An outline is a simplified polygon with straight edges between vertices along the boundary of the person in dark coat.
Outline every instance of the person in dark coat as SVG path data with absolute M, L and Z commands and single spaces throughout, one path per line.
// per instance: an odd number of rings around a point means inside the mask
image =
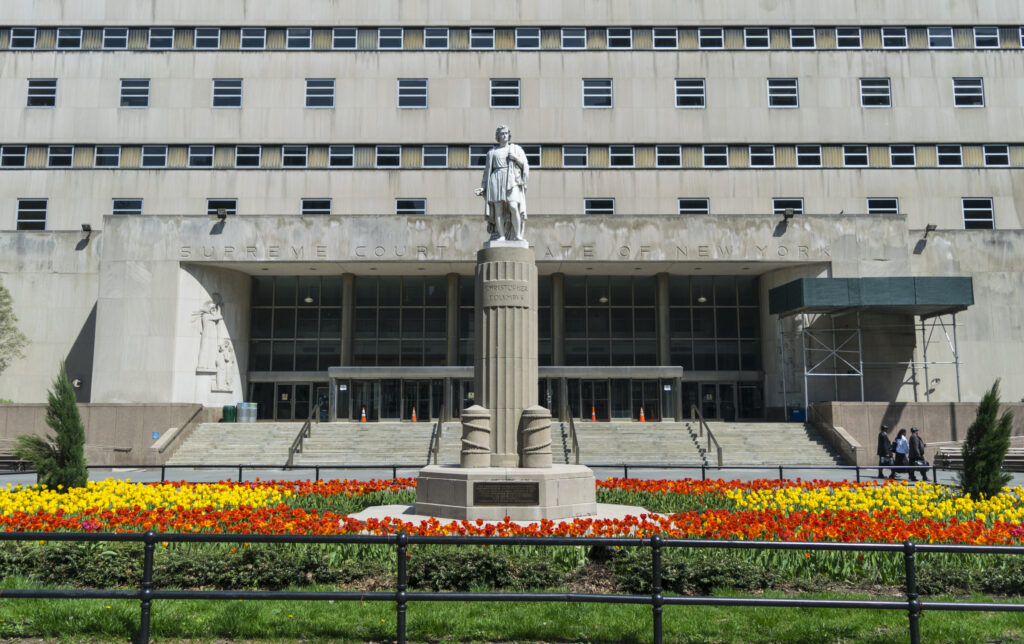
M 889 479 L 898 479 L 898 472 L 906 471 L 908 463 L 909 444 L 906 435 L 906 429 L 901 428 L 893 442 L 893 451 L 895 459 L 895 463 Z
M 919 431 L 917 427 L 911 427 L 911 436 L 909 440 L 909 459 L 911 466 L 924 461 L 924 454 L 925 444 L 919 435 Z M 915 470 L 911 469 L 909 475 L 910 480 L 916 480 Z M 923 481 L 927 481 L 927 474 L 923 470 L 921 477 Z
M 884 474 L 882 466 L 888 464 L 888 460 L 891 452 L 891 442 L 888 436 L 889 426 L 882 424 L 880 430 L 878 437 L 877 452 L 879 460 L 878 478 L 884 478 Z

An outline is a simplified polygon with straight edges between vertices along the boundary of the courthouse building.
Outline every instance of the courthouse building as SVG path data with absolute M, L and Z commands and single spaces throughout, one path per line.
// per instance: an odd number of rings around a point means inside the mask
M 604 419 L 687 417 L 695 404 L 708 418 L 769 419 L 812 401 L 976 401 L 998 376 L 1008 400 L 1024 395 L 1024 4 L 967 0 L 516 0 L 504 3 L 475 0 L 290 0 L 4 0 L 0 20 L 0 274 L 29 342 L 25 355 L 0 376 L 0 398 L 42 402 L 59 361 L 65 358 L 83 403 L 259 403 L 260 419 L 304 419 L 317 399 L 329 401 L 329 417 L 367 420 L 452 417 L 473 398 L 473 275 L 476 251 L 486 238 L 482 199 L 474 195 L 496 126 L 506 124 L 530 161 L 527 234 L 539 264 L 540 399 L 560 415 Z

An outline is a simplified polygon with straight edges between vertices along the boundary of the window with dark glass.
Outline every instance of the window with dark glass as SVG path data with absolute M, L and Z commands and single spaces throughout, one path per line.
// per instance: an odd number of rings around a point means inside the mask
M 47 199 L 19 199 L 17 213 L 16 230 L 45 230 L 47 210 Z
M 120 106 L 127 108 L 145 108 L 149 106 L 150 79 L 138 78 L 121 78 L 120 97 Z
M 962 202 L 964 229 L 994 229 L 994 210 L 992 198 L 976 198 L 963 198 Z
M 801 198 L 773 198 L 773 214 L 778 215 L 783 215 L 790 211 L 794 214 L 799 215 L 804 213 L 804 200 Z
M 174 27 L 153 27 L 149 29 L 148 47 L 152 50 L 168 50 L 173 48 L 174 44 Z
M 62 146 L 50 145 L 47 150 L 47 167 L 71 167 L 73 162 L 74 146 Z
M 424 145 L 422 151 L 422 167 L 446 168 L 448 164 L 448 145 Z
M 240 43 L 241 49 L 260 50 L 265 49 L 266 41 L 266 28 L 241 28 Z
M 761 355 L 758 286 L 757 277 L 729 276 L 674 276 L 669 276 L 669 340 L 671 364 L 681 366 L 688 371 L 759 371 L 761 367 Z
M 357 49 L 357 29 L 352 27 L 335 27 L 332 32 L 332 45 L 333 49 Z
M 657 344 L 655 298 L 656 286 L 654 277 L 606 276 L 567 276 L 565 278 L 564 299 L 565 364 L 572 366 L 588 365 L 597 366 L 640 366 L 657 364 Z
M 27 156 L 27 146 L 21 145 L 7 145 L 0 147 L 0 167 L 25 167 Z
M 128 28 L 115 28 L 110 27 L 102 29 L 102 49 L 126 49 L 128 38 Z
M 702 147 L 703 167 L 728 167 L 728 146 L 724 145 L 706 145 Z
M 261 163 L 261 155 L 262 147 L 259 145 L 238 145 L 235 149 L 235 166 L 240 168 L 249 167 L 260 167 Z
M 306 50 L 311 49 L 312 41 L 312 32 L 311 28 L 286 28 L 286 48 L 291 49 Z
M 167 146 L 159 145 L 142 146 L 142 166 L 145 168 L 161 168 L 166 167 L 167 155 Z
M 682 164 L 682 147 L 679 145 L 657 145 L 655 149 L 656 167 L 680 167 Z
M 26 107 L 55 107 L 57 91 L 57 79 L 49 79 L 29 78 L 28 85 Z
M 1000 144 L 983 145 L 984 165 L 989 167 L 996 166 L 1010 166 L 1009 146 Z
M 563 27 L 561 30 L 561 49 L 585 49 L 587 36 L 585 28 L 569 27 Z
M 889 149 L 890 151 L 890 166 L 899 166 L 912 167 L 916 165 L 916 149 L 914 145 L 901 144 L 903 145 L 891 145 Z
M 286 145 L 282 147 L 282 167 L 288 167 L 303 168 L 307 166 L 308 150 L 308 146 L 304 145 Z
M 82 45 L 82 28 L 76 27 L 63 27 L 57 29 L 56 44 L 57 49 L 80 49 Z
M 403 49 L 404 32 L 403 28 L 378 28 L 378 49 Z
M 683 108 L 705 108 L 705 78 L 675 78 L 675 101 L 676 107 Z
M 867 198 L 867 214 L 899 214 L 898 198 L 893 197 L 889 198 Z
M 724 30 L 721 28 L 698 28 L 698 47 L 701 49 L 720 49 L 724 48 Z
M 680 198 L 678 201 L 678 214 L 683 215 L 710 215 L 709 198 Z
M 94 154 L 94 167 L 118 168 L 120 164 L 120 146 L 112 145 L 101 145 L 95 147 Z
M 820 167 L 822 163 L 821 145 L 796 145 L 796 153 L 797 165 L 803 167 Z
M 303 198 L 301 201 L 301 215 L 330 215 L 332 208 L 332 200 L 329 198 Z
M 262 276 L 253 278 L 250 333 L 251 340 L 250 371 L 322 371 L 340 364 L 341 334 L 341 278 L 333 276 Z
M 470 28 L 469 32 L 470 36 L 470 49 L 494 49 L 495 43 L 495 32 L 493 28 Z
M 11 29 L 10 34 L 10 49 L 34 49 L 36 44 L 36 39 L 37 33 L 35 28 L 25 27 L 16 27 Z
M 194 36 L 194 49 L 211 50 L 219 49 L 220 43 L 220 27 L 201 27 L 195 29 Z
M 444 50 L 449 48 L 449 29 L 445 27 L 424 28 L 424 49 L 437 49 Z
M 329 147 L 329 167 L 352 167 L 354 164 L 354 146 L 350 145 L 334 145 Z
M 137 215 L 142 215 L 143 200 L 140 198 L 116 198 L 112 200 L 112 209 L 111 214 L 116 216 Z
M 653 29 L 653 47 L 656 49 L 678 49 L 678 29 L 674 27 L 657 27 Z
M 353 359 L 355 366 L 433 366 L 446 364 L 447 354 L 447 278 L 443 276 L 416 277 L 404 276 L 359 277 L 355 279 L 355 301 Z
M 207 201 L 207 215 L 213 216 L 219 215 L 222 210 L 227 215 L 237 215 L 237 199 L 231 198 L 209 198 Z

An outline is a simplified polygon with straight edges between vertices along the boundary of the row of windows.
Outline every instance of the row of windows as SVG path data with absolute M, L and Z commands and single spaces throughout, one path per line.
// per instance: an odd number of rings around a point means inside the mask
M 488 50 L 500 49 L 537 50 L 691 50 L 742 49 L 753 50 L 786 49 L 794 50 L 865 49 L 991 49 L 1024 47 L 1024 27 L 973 26 L 892 27 L 758 27 L 737 28 L 615 27 L 599 28 L 571 27 L 551 28 L 529 27 L 508 28 L 478 27 L 451 29 L 444 27 L 409 28 L 395 27 L 363 28 L 348 27 L 322 28 L 299 27 L 277 28 L 250 27 L 225 29 L 217 27 L 176 28 L 170 27 L 129 28 L 125 27 L 90 28 L 74 27 L 46 28 L 16 27 L 0 32 L 0 50 L 5 43 L 12 50 L 216 50 Z
M 994 229 L 994 209 L 992 198 L 964 197 L 961 202 L 965 229 Z M 18 199 L 17 230 L 45 230 L 47 199 Z M 866 212 L 870 215 L 900 214 L 898 197 L 868 197 L 866 201 Z M 710 198 L 687 197 L 677 199 L 679 215 L 711 215 Z M 584 198 L 583 215 L 614 215 L 616 211 L 614 198 Z M 772 203 L 772 213 L 778 215 L 804 215 L 804 198 L 773 198 Z M 332 198 L 302 198 L 300 204 L 301 215 L 332 215 Z M 426 198 L 400 198 L 395 200 L 395 214 L 413 216 L 426 215 Z M 207 215 L 225 216 L 238 214 L 238 200 L 234 198 L 212 198 L 207 200 Z M 112 203 L 112 215 L 143 215 L 143 198 L 113 198 Z
M 899 168 L 930 167 L 1024 167 L 1024 145 L 992 144 L 905 144 L 878 145 L 862 144 L 829 145 L 813 144 L 787 145 L 763 144 L 741 145 L 592 145 L 579 144 L 543 145 L 522 145 L 531 168 Z M 109 145 L 84 146 L 64 145 L 35 146 L 19 145 L 0 145 L 0 168 L 185 168 L 253 169 L 356 168 L 455 169 L 484 167 L 490 145 L 450 146 L 441 144 L 416 146 L 388 145 L 365 146 L 345 145 L 316 146 L 243 144 L 232 146 L 197 145 L 179 146 L 155 145 L 131 146 Z
M 612 78 L 581 78 L 581 103 L 583 108 L 608 109 L 614 107 L 614 82 Z M 398 108 L 424 109 L 428 107 L 429 78 L 397 78 L 396 103 Z M 707 100 L 707 82 L 705 78 L 674 78 L 674 101 L 677 108 L 705 108 Z M 767 106 L 773 108 L 799 108 L 799 84 L 797 78 L 766 78 Z M 953 77 L 952 82 L 952 102 L 955 107 L 985 107 L 984 80 L 980 77 Z M 491 108 L 521 108 L 521 81 L 517 78 L 491 78 L 489 82 L 489 104 Z M 868 108 L 892 107 L 891 79 L 886 77 L 859 79 L 860 106 Z M 215 108 L 241 108 L 243 103 L 243 78 L 216 78 L 212 80 L 211 106 Z M 306 78 L 305 83 L 305 108 L 335 108 L 336 78 Z M 122 78 L 120 84 L 119 105 L 123 108 L 146 108 L 150 106 L 150 78 Z M 57 105 L 57 78 L 29 78 L 27 86 L 26 106 L 32 108 L 51 108 Z

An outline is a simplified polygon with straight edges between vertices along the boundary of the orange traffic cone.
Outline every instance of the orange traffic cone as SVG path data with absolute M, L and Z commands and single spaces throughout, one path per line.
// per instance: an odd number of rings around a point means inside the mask
M 639 422 L 645 422 L 645 418 L 644 409 L 641 405 L 639 417 Z
M 591 420 L 592 422 L 596 422 L 596 413 L 595 408 L 596 407 L 592 406 Z
M 411 420 L 413 422 L 417 422 L 417 417 L 415 405 L 412 409 Z
M 360 422 L 366 422 L 366 410 L 364 405 L 362 408 Z

